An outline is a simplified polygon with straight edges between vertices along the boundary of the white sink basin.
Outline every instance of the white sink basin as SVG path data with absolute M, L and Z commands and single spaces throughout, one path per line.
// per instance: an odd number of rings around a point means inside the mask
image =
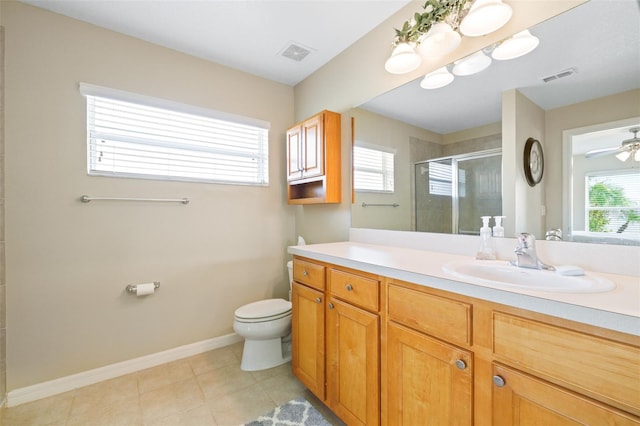
M 512 266 L 506 261 L 467 260 L 447 263 L 443 267 L 444 272 L 469 282 L 514 288 L 550 292 L 577 293 L 594 293 L 610 291 L 615 288 L 615 284 L 610 280 L 588 272 L 581 276 L 564 276 L 552 271 L 541 270 Z

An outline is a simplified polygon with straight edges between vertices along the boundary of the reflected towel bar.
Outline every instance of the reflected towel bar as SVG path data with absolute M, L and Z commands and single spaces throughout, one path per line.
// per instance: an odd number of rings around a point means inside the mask
M 393 208 L 399 207 L 399 204 L 395 203 L 381 204 L 374 204 L 370 203 L 362 202 L 362 207 L 379 206 L 384 206 L 395 207 Z
M 187 204 L 190 202 L 188 198 L 172 199 L 145 198 L 132 198 L 110 197 L 91 197 L 87 195 L 82 195 L 79 200 L 84 203 L 89 203 L 90 201 L 97 200 L 120 201 L 137 201 L 160 202 L 179 202 L 183 204 Z

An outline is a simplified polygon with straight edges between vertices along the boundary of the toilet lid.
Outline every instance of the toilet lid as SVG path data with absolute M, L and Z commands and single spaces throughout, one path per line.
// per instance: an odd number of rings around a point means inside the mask
M 268 299 L 251 303 L 243 306 L 237 309 L 234 314 L 236 318 L 245 319 L 257 319 L 278 316 L 289 313 L 291 310 L 291 302 L 283 299 Z

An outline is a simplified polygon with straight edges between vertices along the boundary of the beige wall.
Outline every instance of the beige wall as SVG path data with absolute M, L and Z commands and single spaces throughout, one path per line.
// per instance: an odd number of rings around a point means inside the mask
M 2 2 L 2 23 L 6 30 L 6 200 L 7 358 L 8 391 L 140 356 L 231 333 L 234 309 L 245 303 L 263 298 L 287 296 L 286 246 L 294 243 L 294 209 L 286 205 L 284 154 L 285 129 L 294 121 L 293 88 L 288 87 L 13 1 Z M 78 92 L 78 82 L 86 82 L 271 121 L 270 140 L 270 187 L 256 187 L 123 179 L 86 176 L 85 100 Z M 128 197 L 190 197 L 190 205 L 110 202 L 79 203 L 81 194 Z M 142 299 L 124 293 L 125 285 L 160 280 L 161 288 L 153 295 Z
M 545 133 L 545 181 L 547 212 L 545 229 L 562 228 L 563 187 L 562 182 L 563 131 L 573 129 L 622 120 L 640 116 L 640 90 L 630 91 L 547 111 L 545 115 L 546 128 Z
M 412 198 L 411 194 L 412 178 L 412 161 L 410 153 L 410 141 L 412 137 L 425 141 L 440 142 L 441 136 L 423 129 L 361 109 L 354 109 L 350 111 L 355 120 L 355 144 L 359 143 L 390 148 L 395 151 L 394 193 L 356 192 L 355 202 L 352 208 L 352 226 L 357 227 L 396 230 L 412 230 Z M 400 207 L 362 207 L 362 202 L 373 203 L 397 203 Z

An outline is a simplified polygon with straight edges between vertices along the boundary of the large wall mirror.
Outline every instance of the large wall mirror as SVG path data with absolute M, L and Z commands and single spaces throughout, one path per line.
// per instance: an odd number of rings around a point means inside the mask
M 478 234 L 482 215 L 499 216 L 504 215 L 503 199 L 512 199 L 524 188 L 502 180 L 507 161 L 513 163 L 513 157 L 503 158 L 503 131 L 513 125 L 503 121 L 503 104 L 504 94 L 514 90 L 541 110 L 545 167 L 542 180 L 534 190 L 540 192 L 541 206 L 518 202 L 507 222 L 525 215 L 536 216 L 541 225 L 535 233 L 537 238 L 545 238 L 546 230 L 561 229 L 563 239 L 603 243 L 640 245 L 640 154 L 632 153 L 624 162 L 616 156 L 624 142 L 633 138 L 632 128 L 640 126 L 640 7 L 635 0 L 593 0 L 531 28 L 530 32 L 540 40 L 539 46 L 526 56 L 506 61 L 493 61 L 488 68 L 477 74 L 456 78 L 452 83 L 439 89 L 427 90 L 420 87 L 420 79 L 406 84 L 354 108 L 351 113 L 355 120 L 354 174 L 358 183 L 352 208 L 352 227 L 446 233 Z M 636 210 L 626 208 L 628 222 L 621 232 L 620 219 L 610 219 L 611 225 L 589 233 L 589 212 L 585 212 L 585 181 L 588 175 L 627 175 L 610 185 L 622 187 L 626 203 L 639 206 Z M 608 152 L 599 155 L 588 154 L 596 151 Z M 598 232 L 608 235 L 598 238 Z

